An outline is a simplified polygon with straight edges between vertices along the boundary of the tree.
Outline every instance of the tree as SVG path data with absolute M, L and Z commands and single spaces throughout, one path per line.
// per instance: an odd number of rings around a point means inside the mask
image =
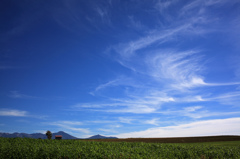
M 52 138 L 52 134 L 51 131 L 48 130 L 46 133 L 47 138 L 50 139 Z

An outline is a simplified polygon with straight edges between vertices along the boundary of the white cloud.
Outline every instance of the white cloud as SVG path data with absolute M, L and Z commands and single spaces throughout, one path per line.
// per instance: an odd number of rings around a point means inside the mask
M 144 121 L 145 124 L 155 125 L 158 126 L 159 124 L 159 118 L 152 118 L 154 119 Z
M 172 86 L 179 89 L 196 87 L 197 86 L 205 85 L 205 83 L 202 78 L 199 74 L 203 70 L 203 66 L 200 65 L 201 58 L 198 54 L 198 51 L 189 51 L 181 52 L 166 50 L 160 50 L 154 55 L 152 55 L 147 58 L 146 61 L 150 75 L 157 80 L 161 82 L 164 80 L 169 80 L 166 82 L 172 84 Z
M 70 125 L 83 125 L 83 123 L 82 122 L 74 121 L 60 121 L 58 122 L 63 124 Z
M 115 135 L 116 136 L 120 138 L 141 137 L 180 137 L 197 136 L 201 136 L 222 135 L 239 135 L 240 129 L 239 125 L 240 123 L 240 118 L 230 118 L 226 119 L 217 119 L 200 121 L 184 124 L 173 126 L 160 127 L 156 128 L 151 128 L 146 130 L 135 132 L 126 133 Z
M 227 83 L 204 83 L 204 85 L 209 86 L 227 86 L 236 85 L 240 85 L 240 82 L 231 82 Z
M 143 105 L 139 105 L 135 104 L 137 105 L 128 105 L 128 107 L 124 108 L 111 109 L 107 110 L 107 112 L 122 113 L 131 113 L 142 114 L 149 113 L 153 113 L 157 110 L 154 108 L 149 107 L 151 106 Z
M 12 109 L 1 109 L 0 112 L 0 116 L 11 116 L 20 117 L 24 117 L 28 116 L 28 115 L 27 111 L 24 111 Z
M 231 92 L 223 94 L 221 94 L 217 96 L 209 98 L 206 98 L 206 100 L 213 101 L 217 101 L 225 105 L 232 105 L 238 107 L 240 107 L 240 92 L 238 91 L 236 92 Z
M 203 0 L 205 1 L 199 0 L 194 0 L 187 4 L 182 8 L 180 12 L 182 16 L 190 15 L 194 12 L 196 17 L 196 15 L 201 15 L 205 14 L 207 7 L 221 5 L 227 2 L 228 2 L 230 1 L 222 0 Z
M 223 104 L 227 104 L 233 98 L 236 104 L 238 95 L 233 95 L 224 97 L 224 95 L 215 97 L 217 95 L 212 93 L 210 89 L 214 89 L 213 87 L 238 85 L 238 82 L 218 83 L 208 83 L 204 75 L 206 69 L 204 65 L 208 59 L 208 55 L 203 55 L 204 52 L 197 43 L 193 49 L 193 45 L 188 45 L 188 40 L 195 39 L 193 36 L 201 36 L 216 30 L 211 30 L 203 25 L 211 26 L 211 20 L 219 17 L 212 14 L 210 18 L 207 13 L 208 6 L 212 6 L 224 2 L 219 0 L 215 1 L 208 0 L 204 1 L 196 0 L 187 4 L 181 9 L 182 14 L 176 17 L 176 23 L 172 21 L 170 25 L 166 26 L 159 26 L 159 28 L 150 30 L 145 30 L 142 37 L 112 46 L 109 46 L 108 53 L 121 65 L 133 71 L 132 77 L 138 82 L 138 85 L 134 85 L 134 81 L 127 80 L 123 78 L 117 78 L 99 85 L 90 93 L 93 95 L 98 95 L 97 92 L 102 91 L 101 97 L 105 97 L 104 102 L 94 103 L 81 103 L 74 106 L 72 110 L 81 110 L 85 109 L 91 111 L 99 111 L 113 113 L 151 114 L 168 115 L 172 117 L 182 117 L 193 120 L 209 117 L 216 117 L 232 115 L 236 115 L 240 112 L 227 111 L 229 112 L 212 112 L 211 107 L 206 102 L 215 100 L 222 101 Z M 103 90 L 114 87 L 121 87 L 123 86 L 134 86 L 125 96 L 114 99 L 104 95 Z M 169 8 L 178 1 L 158 1 L 160 6 L 157 6 L 160 12 Z M 145 124 L 159 125 L 158 118 L 145 121 Z M 129 16 L 129 20 L 137 27 L 138 24 L 134 16 Z M 131 123 L 132 121 L 128 119 L 119 118 L 121 123 Z M 194 102 L 193 106 L 184 106 L 185 102 L 187 105 Z M 181 39 L 186 40 L 186 43 L 179 41 Z M 99 16 L 104 14 L 99 10 Z M 168 48 L 168 46 L 174 46 L 174 48 Z M 203 89 L 207 87 L 212 87 L 208 89 Z M 185 45 L 182 47 L 182 42 Z
M 96 91 L 98 91 L 107 87 L 110 87 L 116 85 L 116 83 L 120 80 L 116 79 L 111 81 L 110 81 L 104 84 L 99 85 L 95 90 Z
M 95 95 L 98 92 L 102 90 L 104 90 L 112 87 L 121 86 L 125 86 L 138 87 L 140 86 L 135 83 L 137 82 L 135 82 L 130 78 L 124 76 L 120 76 L 116 78 L 116 79 L 108 81 L 108 82 L 101 84 L 96 87 L 94 91 L 90 92 L 91 95 Z
M 240 107 L 240 92 L 238 91 L 234 92 L 230 92 L 222 94 L 220 94 L 210 97 L 204 98 L 204 101 L 216 101 L 222 104 L 227 105 L 231 105 L 236 107 Z
M 128 60 L 135 55 L 136 52 L 144 48 L 151 46 L 151 45 L 156 43 L 160 44 L 174 39 L 171 39 L 176 35 L 188 30 L 188 29 L 191 25 L 191 21 L 190 24 L 185 24 L 181 26 L 176 27 L 171 29 L 158 31 L 154 30 L 144 37 L 141 38 L 134 41 L 130 41 L 130 42 L 124 44 L 120 44 L 114 47 L 112 47 L 120 56 L 122 58 L 121 62 L 123 63 L 123 60 Z
M 194 106 L 192 107 L 187 107 L 183 109 L 187 112 L 193 112 L 197 110 L 202 108 L 202 106 Z
M 202 102 L 207 100 L 205 99 L 200 95 L 191 95 L 193 96 L 189 95 L 191 96 L 186 95 L 184 96 L 183 96 L 180 98 L 176 98 L 176 102 Z
M 188 4 L 183 7 L 180 12 L 180 15 L 185 16 L 186 16 L 186 14 L 194 9 L 197 9 L 195 8 L 199 9 L 199 7 L 201 7 L 203 3 L 202 2 L 201 0 L 196 0 L 194 1 L 190 1 L 192 2 Z
M 85 121 L 88 123 L 102 124 L 109 124 L 115 122 L 112 120 L 97 120 L 91 121 L 93 120 L 89 121 Z
M 231 92 L 223 94 L 220 95 L 215 97 L 209 98 L 205 99 L 207 100 L 211 100 L 222 99 L 232 98 L 235 97 L 239 97 L 240 96 L 240 92 L 238 91 L 236 92 Z
M 155 91 L 149 91 L 149 92 L 142 94 L 142 93 L 135 96 L 129 96 L 125 98 L 113 99 L 108 99 L 108 101 L 109 102 L 96 104 L 94 103 L 77 104 L 71 107 L 75 110 L 79 110 L 86 109 L 94 111 L 114 112 L 115 113 L 133 113 L 140 114 L 153 113 L 160 109 L 162 104 L 164 103 L 171 102 L 175 102 L 174 98 L 168 96 L 164 93 L 159 92 Z
M 123 117 L 119 117 L 119 122 L 124 123 L 131 124 L 134 119 L 135 121 L 135 119 Z
M 205 0 L 205 4 L 204 2 L 205 6 L 210 6 L 217 5 L 218 6 L 232 4 L 239 3 L 239 1 L 237 0 L 230 0 L 232 1 L 224 0 Z
M 194 119 L 199 119 L 209 117 L 220 117 L 232 115 L 240 115 L 240 111 L 223 111 L 225 112 L 217 111 L 209 111 L 207 108 L 209 107 L 197 106 L 192 106 L 188 107 L 178 108 L 173 109 L 169 109 L 156 112 L 157 113 L 169 116 L 170 117 L 174 116 L 177 117 L 181 117 L 183 116 Z

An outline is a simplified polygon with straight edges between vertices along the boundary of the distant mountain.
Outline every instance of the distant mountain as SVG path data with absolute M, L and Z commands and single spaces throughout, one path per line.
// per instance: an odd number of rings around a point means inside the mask
M 12 134 L 10 133 L 0 133 L 0 137 L 5 137 L 9 138 L 22 137 L 20 138 L 27 137 L 28 138 L 32 136 L 31 134 L 22 133 L 18 133 L 17 132 L 13 133 Z
M 55 135 L 62 135 L 62 139 L 78 139 L 78 138 L 68 134 L 62 131 L 58 131 L 60 132 L 54 133 L 52 135 L 53 139 Z M 46 136 L 46 135 L 45 134 L 45 136 Z
M 47 139 L 47 136 L 45 134 L 39 133 L 28 134 L 26 133 L 19 133 L 15 132 L 17 133 L 11 133 L 13 134 L 7 133 L 0 133 L 0 137 L 14 138 L 18 137 L 25 138 L 32 138 L 39 139 L 39 138 L 43 139 Z M 77 139 L 77 138 L 66 133 L 62 131 L 60 131 L 56 133 L 52 133 L 52 139 L 56 138 L 55 137 L 55 135 L 62 135 L 62 139 Z
M 117 137 L 108 137 L 104 136 L 97 134 L 99 135 L 95 135 L 88 138 L 86 139 L 117 139 Z
M 47 139 L 47 136 L 45 134 L 39 133 L 28 134 L 26 133 L 17 133 L 19 132 L 11 133 L 1 133 L 0 131 L 0 137 L 13 138 L 19 137 L 22 138 L 32 138 L 39 139 L 39 138 L 43 139 Z M 52 139 L 56 138 L 55 137 L 55 135 L 62 135 L 62 139 L 77 139 L 79 138 L 70 135 L 62 131 L 60 131 L 56 133 L 52 133 Z M 92 137 L 86 138 L 87 139 L 117 139 L 117 137 L 108 137 L 104 136 L 97 134 L 99 135 L 90 136 Z

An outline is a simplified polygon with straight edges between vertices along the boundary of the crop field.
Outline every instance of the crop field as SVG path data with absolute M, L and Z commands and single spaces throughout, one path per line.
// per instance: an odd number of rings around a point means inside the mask
M 96 141 L 113 142 L 138 142 L 155 143 L 192 143 L 207 142 L 211 142 L 228 141 L 240 141 L 240 136 L 205 136 L 203 137 L 181 137 L 163 138 L 136 138 L 118 139 L 91 139 L 88 141 Z
M 228 158 L 239 159 L 240 157 L 240 141 L 234 141 L 199 143 L 156 143 L 134 142 L 103 142 L 84 140 L 56 140 L 20 138 L 0 138 L 0 159 L 22 159 L 20 158 L 28 159 L 94 159 L 162 159 L 188 159 L 213 159 L 218 158 L 225 159 L 223 158 L 230 159 Z

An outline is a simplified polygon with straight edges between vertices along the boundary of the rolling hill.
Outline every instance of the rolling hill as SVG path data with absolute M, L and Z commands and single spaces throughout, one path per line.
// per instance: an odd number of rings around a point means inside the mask
M 39 138 L 43 139 L 47 139 L 47 136 L 45 134 L 39 133 L 28 134 L 26 133 L 20 133 L 16 132 L 14 133 L 0 133 L 0 137 L 13 138 L 19 137 L 22 138 L 32 138 L 39 139 Z M 52 133 L 52 139 L 54 139 L 54 136 L 57 135 L 62 135 L 62 139 L 77 139 L 77 137 L 72 136 L 62 131 L 60 131 L 56 133 Z

